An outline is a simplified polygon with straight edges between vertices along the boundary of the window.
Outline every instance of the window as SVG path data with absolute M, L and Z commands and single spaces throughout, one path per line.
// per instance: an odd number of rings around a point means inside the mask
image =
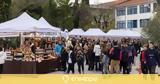
M 123 28 L 127 28 L 126 27 L 125 25 L 126 25 L 125 21 L 117 21 L 117 28 L 121 28 L 119 29 Z
M 127 8 L 127 14 L 129 15 L 133 14 L 137 14 L 137 6 L 131 6 Z
M 128 20 L 127 25 L 128 28 L 137 28 L 137 20 Z
M 146 13 L 151 11 L 151 7 L 150 4 L 146 4 L 148 5 L 140 5 L 140 13 Z
M 140 27 L 145 27 L 149 21 L 149 19 L 141 19 L 140 22 Z
M 125 7 L 123 8 L 117 8 L 117 16 L 121 16 L 125 15 L 126 11 L 125 12 Z

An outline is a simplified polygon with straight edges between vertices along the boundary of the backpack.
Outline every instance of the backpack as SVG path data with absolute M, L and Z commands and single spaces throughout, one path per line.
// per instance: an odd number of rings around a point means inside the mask
M 78 63 L 82 63 L 84 60 L 84 58 L 82 54 L 78 56 L 77 55 L 76 59 Z
M 111 59 L 118 60 L 120 59 L 120 51 L 121 51 L 119 47 L 113 47 L 111 50 L 110 55 Z

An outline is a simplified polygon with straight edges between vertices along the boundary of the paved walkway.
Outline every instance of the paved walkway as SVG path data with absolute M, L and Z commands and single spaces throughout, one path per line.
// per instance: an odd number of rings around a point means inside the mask
M 135 65 L 132 66 L 132 69 L 131 74 L 139 74 L 138 69 L 138 68 L 140 65 L 138 59 L 138 57 L 136 57 L 135 60 Z M 85 74 L 102 74 L 102 72 L 100 71 L 88 71 L 88 65 L 85 65 L 84 69 L 85 67 Z M 62 71 L 56 71 L 51 73 L 49 74 L 66 74 Z M 75 65 L 75 74 L 79 74 L 78 71 L 78 67 L 76 63 Z M 122 73 L 122 72 L 121 71 L 121 73 Z

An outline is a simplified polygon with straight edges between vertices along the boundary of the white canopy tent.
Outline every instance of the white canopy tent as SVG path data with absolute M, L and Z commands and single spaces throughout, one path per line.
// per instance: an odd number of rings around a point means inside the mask
M 44 19 L 40 19 L 39 21 L 33 18 L 25 12 L 18 17 L 8 21 L 4 22 L 0 24 L 0 33 L 4 33 L 5 31 L 6 35 L 8 33 L 15 33 L 15 32 L 19 33 L 19 34 L 21 38 L 21 43 L 22 45 L 25 36 L 22 34 L 25 32 L 36 32 L 43 33 L 50 32 L 55 33 L 60 32 L 60 29 L 56 28 L 53 28 L 55 27 L 49 25 L 47 21 L 46 20 L 46 23 Z
M 0 31 L 1 32 L 57 32 L 58 30 L 59 29 L 55 30 L 51 28 L 54 28 L 51 26 L 47 26 L 49 25 L 43 24 L 45 23 L 41 21 L 43 20 L 39 21 L 33 18 L 25 12 L 18 17 L 13 19 L 0 24 L 0 30 L 2 30 L 4 31 Z
M 88 29 L 84 34 L 83 32 L 83 35 L 81 36 L 86 37 L 90 39 L 98 40 L 99 38 L 99 40 L 102 39 L 102 40 L 105 39 L 106 34 L 100 29 L 98 28 L 92 28 Z
M 70 36 L 79 36 L 83 35 L 84 32 L 85 31 L 80 28 L 76 29 L 72 29 L 69 33 Z
M 38 24 L 37 27 L 40 28 L 48 28 L 52 29 L 56 31 L 59 31 L 60 33 L 61 29 L 56 27 L 55 27 L 51 25 L 42 17 L 38 20 Z
M 18 17 L 13 19 L 0 24 L 0 30 L 4 29 L 13 30 L 11 31 L 4 31 L 7 32 L 30 32 L 35 30 L 33 29 L 37 26 L 34 26 L 37 24 L 37 20 L 28 15 L 25 11 L 23 14 Z
M 92 28 L 88 29 L 84 34 L 83 32 L 83 36 L 91 36 L 102 37 L 107 35 L 101 30 L 102 29 L 97 28 Z
M 118 38 L 126 38 L 124 37 L 131 38 L 141 38 L 141 34 L 135 31 L 122 29 L 120 30 L 116 30 L 112 29 L 108 32 L 107 32 L 106 36 L 108 37 L 112 37 L 113 39 L 113 37 Z

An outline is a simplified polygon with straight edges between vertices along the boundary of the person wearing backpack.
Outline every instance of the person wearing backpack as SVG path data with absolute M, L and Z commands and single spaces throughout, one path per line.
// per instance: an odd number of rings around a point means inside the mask
M 78 67 L 78 71 L 80 75 L 81 73 L 81 69 L 84 75 L 84 56 L 81 50 L 80 49 L 77 53 L 76 59 Z
M 109 53 L 111 61 L 110 63 L 110 67 L 109 70 L 112 75 L 114 72 L 118 74 L 120 73 L 120 52 L 121 50 L 117 42 L 113 42 L 113 47 L 111 48 Z

